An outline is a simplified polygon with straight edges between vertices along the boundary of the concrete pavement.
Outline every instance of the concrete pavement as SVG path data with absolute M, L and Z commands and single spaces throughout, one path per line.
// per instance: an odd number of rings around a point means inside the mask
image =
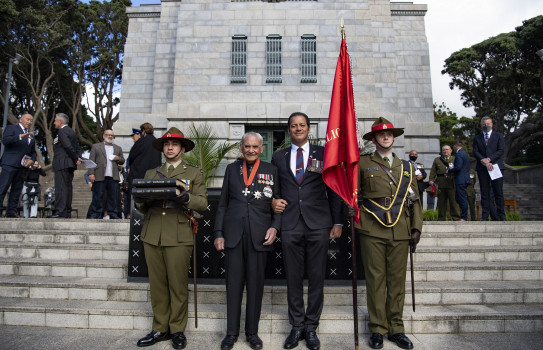
M 19 350 L 33 349 L 48 350 L 77 350 L 82 349 L 116 350 L 141 349 L 136 346 L 137 340 L 145 335 L 145 332 L 130 330 L 125 331 L 121 330 L 73 329 L 18 326 L 0 326 L 0 349 Z M 471 334 L 432 334 L 408 335 L 413 342 L 416 350 L 485 350 L 489 349 L 498 350 L 534 350 L 543 348 L 543 333 L 473 333 Z M 220 343 L 224 334 L 199 332 L 186 334 L 188 339 L 187 350 L 207 350 L 220 349 Z M 321 350 L 349 350 L 354 349 L 354 339 L 346 335 L 328 335 L 321 335 Z M 286 334 L 281 336 L 266 334 L 261 336 L 264 342 L 264 350 L 280 350 Z M 148 348 L 150 350 L 166 350 L 173 349 L 170 341 L 165 341 Z M 243 334 L 236 344 L 233 350 L 250 350 Z M 367 334 L 361 334 L 360 339 L 359 349 L 370 349 L 367 343 Z M 383 350 L 395 350 L 399 349 L 396 345 L 385 338 Z M 302 350 L 306 349 L 305 343 L 301 342 L 297 349 Z

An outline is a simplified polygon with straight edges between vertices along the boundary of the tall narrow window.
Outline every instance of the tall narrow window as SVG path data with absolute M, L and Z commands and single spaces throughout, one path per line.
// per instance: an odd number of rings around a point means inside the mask
M 247 73 L 247 37 L 244 35 L 236 35 L 232 37 L 231 67 L 231 83 L 247 83 L 246 71 Z
M 275 34 L 273 35 L 268 35 L 266 42 L 266 83 L 282 83 L 282 71 L 281 60 L 282 62 L 281 36 Z
M 304 34 L 301 38 L 301 53 L 300 58 L 301 68 L 301 83 L 317 83 L 317 65 L 316 60 L 317 56 L 316 47 L 316 36 L 311 34 Z

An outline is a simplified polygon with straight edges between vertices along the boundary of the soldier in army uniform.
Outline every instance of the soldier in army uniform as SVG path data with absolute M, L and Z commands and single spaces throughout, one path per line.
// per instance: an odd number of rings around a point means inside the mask
M 476 192 L 474 187 L 477 181 L 477 178 L 476 171 L 472 169 L 470 169 L 470 174 L 471 184 L 467 186 L 467 195 L 469 208 L 470 218 L 471 221 L 475 221 L 477 220 L 476 213 Z
M 437 202 L 438 218 L 439 221 L 444 221 L 449 218 L 456 221 L 460 220 L 460 209 L 455 199 L 455 191 L 454 176 L 447 174 L 447 170 L 453 166 L 454 160 L 454 156 L 451 155 L 452 151 L 451 147 L 447 145 L 442 147 L 442 156 L 435 158 L 430 172 L 429 183 L 431 185 L 437 184 L 438 188 L 438 204 Z
M 366 279 L 369 326 L 371 333 L 369 344 L 374 349 L 383 348 L 383 335 L 388 334 L 388 339 L 405 349 L 413 349 L 413 344 L 404 333 L 403 314 L 407 258 L 410 247 L 414 252 L 419 241 L 422 228 L 422 209 L 419 203 L 418 187 L 414 167 L 408 162 L 397 157 L 392 151 L 394 138 L 403 134 L 403 129 L 395 128 L 387 119 L 380 117 L 373 123 L 372 131 L 364 135 L 364 139 L 372 141 L 376 147 L 376 152 L 361 157 L 359 164 L 360 224 L 355 229 L 360 234 L 361 252 Z
M 136 208 L 145 215 L 141 235 L 148 269 L 152 308 L 154 316 L 152 330 L 148 335 L 138 341 L 137 346 L 148 346 L 171 338 L 173 347 L 177 349 L 185 349 L 187 341 L 184 333 L 188 318 L 188 273 L 193 246 L 193 235 L 191 227 L 191 211 L 205 211 L 208 204 L 205 183 L 201 169 L 185 164 L 181 158 L 182 154 L 194 149 L 194 143 L 185 137 L 179 129 L 172 127 L 162 137 L 151 142 L 154 148 L 164 153 L 166 161 L 162 166 L 146 171 L 145 179 L 177 178 L 184 184 L 184 190 L 176 197 L 170 200 L 148 200 L 144 198 L 134 197 Z
M 418 153 L 416 150 L 412 150 L 409 154 L 409 159 L 412 165 L 414 166 L 417 183 L 418 191 L 419 189 L 420 203 L 421 207 L 423 207 L 423 195 L 425 190 L 428 186 L 428 183 L 423 180 L 428 176 L 425 170 L 423 164 L 416 162 L 418 158 Z

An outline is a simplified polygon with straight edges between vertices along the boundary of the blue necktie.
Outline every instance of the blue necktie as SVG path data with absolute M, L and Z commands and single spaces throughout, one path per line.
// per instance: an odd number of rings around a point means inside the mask
M 298 148 L 296 158 L 296 180 L 300 183 L 301 183 L 304 173 L 304 165 L 303 154 L 303 150 L 302 148 Z

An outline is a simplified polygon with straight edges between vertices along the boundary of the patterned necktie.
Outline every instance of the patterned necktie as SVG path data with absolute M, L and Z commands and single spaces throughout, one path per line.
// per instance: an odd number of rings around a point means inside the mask
M 485 143 L 487 146 L 489 138 L 488 133 L 485 133 Z
M 303 150 L 302 148 L 298 148 L 296 158 L 296 180 L 300 183 L 301 183 L 304 173 L 304 165 L 303 154 Z
M 167 175 L 169 177 L 171 177 L 172 174 L 175 169 L 176 168 L 172 165 L 169 165 Z

